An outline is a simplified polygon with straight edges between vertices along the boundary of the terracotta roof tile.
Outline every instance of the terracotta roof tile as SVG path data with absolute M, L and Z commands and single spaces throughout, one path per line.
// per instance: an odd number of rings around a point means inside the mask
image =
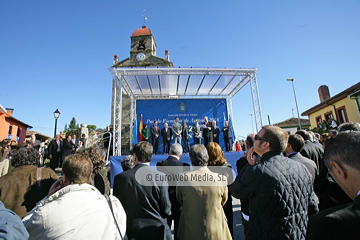
M 297 118 L 291 117 L 293 118 L 290 118 L 284 121 L 278 123 L 272 124 L 275 126 L 281 127 L 298 126 L 298 118 Z M 310 125 L 310 120 L 306 119 L 300 119 L 300 122 L 302 126 L 306 125 Z

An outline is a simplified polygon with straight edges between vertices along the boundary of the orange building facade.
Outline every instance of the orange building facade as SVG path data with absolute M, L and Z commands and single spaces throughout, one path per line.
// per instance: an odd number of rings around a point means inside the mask
M 20 142 L 24 141 L 26 136 L 26 132 L 28 128 L 32 128 L 32 126 L 22 122 L 16 118 L 12 117 L 13 111 L 13 109 L 4 109 L 0 104 L 0 141 L 1 141 L 5 139 L 16 140 L 14 141 Z

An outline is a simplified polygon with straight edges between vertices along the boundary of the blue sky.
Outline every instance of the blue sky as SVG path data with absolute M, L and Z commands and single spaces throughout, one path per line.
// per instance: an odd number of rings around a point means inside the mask
M 252 0 L 224 1 L 181 1 L 77 0 L 51 1 L 47 0 L 17 1 L 0 0 L 0 104 L 8 108 L 14 108 L 14 117 L 34 127 L 33 130 L 52 136 L 54 129 L 53 113 L 57 108 L 61 113 L 58 123 L 58 131 L 63 130 L 65 124 L 75 117 L 78 123 L 93 124 L 103 128 L 110 123 L 111 109 L 111 76 L 107 70 L 112 64 L 114 54 L 118 54 L 121 61 L 129 56 L 131 34 L 143 25 L 142 10 L 147 9 L 147 27 L 151 29 L 157 44 L 157 56 L 164 57 L 164 50 L 169 49 L 171 60 L 176 67 L 227 67 L 256 68 L 263 119 L 263 124 L 267 124 L 268 114 L 272 123 L 280 122 L 296 114 L 296 110 L 291 83 L 285 80 L 293 77 L 297 96 L 300 113 L 319 103 L 317 88 L 321 85 L 329 85 L 331 96 L 357 83 L 360 63 L 360 0 L 336 1 L 332 0 L 256 1 Z M 253 114 L 250 86 L 245 86 L 233 99 L 234 125 L 237 136 L 245 136 L 252 131 L 251 118 L 249 114 Z

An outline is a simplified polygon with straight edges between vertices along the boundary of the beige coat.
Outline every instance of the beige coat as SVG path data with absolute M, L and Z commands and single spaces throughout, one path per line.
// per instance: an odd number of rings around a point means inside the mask
M 179 186 L 178 184 L 176 191 L 177 199 L 182 206 L 182 209 L 177 237 L 181 240 L 183 239 L 212 240 L 223 240 L 232 239 L 227 224 L 227 220 L 222 207 L 226 203 L 228 196 L 228 190 L 226 186 L 194 186 L 192 183 L 191 186 Z M 204 174 L 211 175 L 214 179 L 218 179 L 218 174 L 212 172 L 206 167 L 201 167 L 200 169 L 186 173 L 190 180 L 192 174 Z

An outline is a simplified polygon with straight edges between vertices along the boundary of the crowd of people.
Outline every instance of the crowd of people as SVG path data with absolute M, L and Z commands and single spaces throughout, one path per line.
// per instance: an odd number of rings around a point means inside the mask
M 153 147 L 154 154 L 158 154 L 159 142 L 161 136 L 163 143 L 163 154 L 169 154 L 169 151 L 171 142 L 178 143 L 183 147 L 184 153 L 188 153 L 190 149 L 190 138 L 192 137 L 194 140 L 194 144 L 201 144 L 203 143 L 206 147 L 211 141 L 219 144 L 220 140 L 221 132 L 224 140 L 226 151 L 232 151 L 233 149 L 232 136 L 233 138 L 231 127 L 227 121 L 225 121 L 225 125 L 221 130 L 217 125 L 216 121 L 209 121 L 207 115 L 202 119 L 205 121 L 200 124 L 198 120 L 195 120 L 195 124 L 192 126 L 188 126 L 186 122 L 180 123 L 178 117 L 176 117 L 173 124 L 169 127 L 168 123 L 164 123 L 164 125 L 162 129 L 158 126 L 158 122 L 155 120 L 150 128 L 147 124 L 144 125 L 142 131 L 141 129 L 142 141 L 152 142 L 151 143 Z
M 39 167 L 40 155 L 39 150 L 29 145 L 12 149 L 8 141 L 0 147 L 0 162 L 11 154 L 12 170 L 0 177 L 0 237 L 7 239 L 141 239 L 234 239 L 232 196 L 241 200 L 241 214 L 245 239 L 352 239 L 360 234 L 357 225 L 360 221 L 360 157 L 360 123 L 344 123 L 330 133 L 326 139 L 310 131 L 299 130 L 294 134 L 289 134 L 281 128 L 271 125 L 265 126 L 257 133 L 249 134 L 245 142 L 247 152 L 232 166 L 228 163 L 218 143 L 210 141 L 205 145 L 197 143 L 188 149 L 192 168 L 189 164 L 179 161 L 185 149 L 181 144 L 180 136 L 169 148 L 169 156 L 156 164 L 156 169 L 150 167 L 150 162 L 154 153 L 154 146 L 145 140 L 135 144 L 132 150 L 133 154 L 125 157 L 121 163 L 123 172 L 115 176 L 113 184 L 113 197 L 110 193 L 109 168 L 104 167 L 107 151 L 103 146 L 84 148 L 73 151 L 73 147 L 68 155 L 59 157 L 58 153 L 62 153 L 60 140 L 56 137 L 51 143 L 52 151 L 48 153 L 59 162 L 62 158 L 62 175 L 59 179 L 52 168 Z M 179 175 L 184 179 L 192 179 L 188 185 L 168 185 L 167 181 L 159 182 L 147 177 L 151 185 L 142 184 L 137 173 L 144 171 L 152 175 L 167 176 Z M 217 179 L 221 173 L 211 170 L 213 166 L 227 169 L 236 167 L 238 174 L 234 180 L 225 184 L 218 184 L 212 179 Z M 153 131 L 160 133 L 155 124 Z M 201 128 L 211 124 L 205 122 Z M 207 176 L 206 179 L 193 176 Z M 66 141 L 73 141 L 71 136 Z M 174 225 L 173 237 L 171 230 Z
M 69 137 L 62 143 L 58 134 L 48 147 L 54 149 L 49 152 L 50 158 L 63 159 L 61 170 L 63 175 L 59 178 L 53 169 L 44 166 L 40 163 L 41 153 L 38 148 L 31 145 L 9 145 L 7 141 L 1 141 L 6 143 L 0 149 L 0 159 L 9 161 L 11 166 L 9 172 L 0 177 L 0 210 L 7 218 L 0 217 L 0 239 L 77 239 L 81 238 L 98 239 L 121 239 L 125 234 L 126 215 L 122 206 L 118 199 L 112 196 L 108 196 L 110 192 L 110 179 L 109 168 L 104 166 L 107 150 L 101 145 L 90 147 L 75 148 L 75 137 Z M 64 156 L 62 149 L 67 143 L 71 143 L 70 153 Z

